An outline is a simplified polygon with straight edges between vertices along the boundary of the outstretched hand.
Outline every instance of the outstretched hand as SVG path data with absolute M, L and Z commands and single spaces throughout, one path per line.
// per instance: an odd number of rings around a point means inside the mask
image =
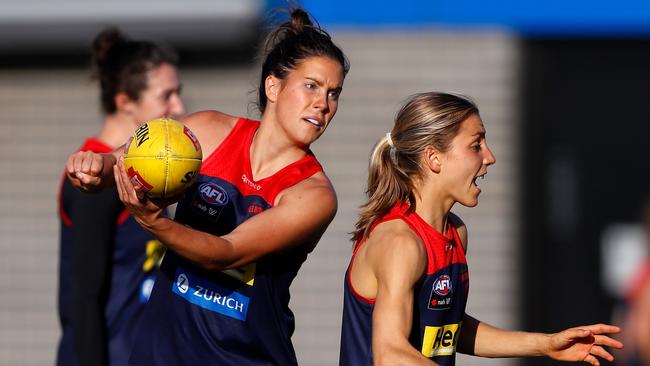
M 146 229 L 151 231 L 156 220 L 163 217 L 162 213 L 165 208 L 169 205 L 176 202 L 181 197 L 175 197 L 163 199 L 152 199 L 147 197 L 142 187 L 138 184 L 134 185 L 126 172 L 124 165 L 124 158 L 120 157 L 117 163 L 113 168 L 115 181 L 120 200 L 124 203 L 129 212 L 136 220 L 141 225 Z
M 545 353 L 551 358 L 562 361 L 583 361 L 592 365 L 600 365 L 597 356 L 612 362 L 614 358 L 603 346 L 619 349 L 623 348 L 623 344 L 604 334 L 614 334 L 620 331 L 619 327 L 603 324 L 590 325 L 572 328 L 550 335 L 547 352 Z

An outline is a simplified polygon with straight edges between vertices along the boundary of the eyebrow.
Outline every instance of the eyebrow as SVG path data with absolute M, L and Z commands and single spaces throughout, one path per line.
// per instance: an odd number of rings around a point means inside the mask
M 318 79 L 314 77 L 309 76 L 305 76 L 305 78 L 314 82 L 319 86 L 323 86 L 323 82 Z M 340 91 L 342 90 L 342 86 L 339 86 L 332 89 L 329 90 L 332 90 Z

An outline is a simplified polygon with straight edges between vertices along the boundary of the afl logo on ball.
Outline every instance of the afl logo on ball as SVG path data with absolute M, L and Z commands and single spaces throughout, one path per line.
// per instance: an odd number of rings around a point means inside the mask
M 202 200 L 212 205 L 223 206 L 227 204 L 228 200 L 228 196 L 226 192 L 223 188 L 216 184 L 210 182 L 202 184 L 199 188 L 199 192 Z

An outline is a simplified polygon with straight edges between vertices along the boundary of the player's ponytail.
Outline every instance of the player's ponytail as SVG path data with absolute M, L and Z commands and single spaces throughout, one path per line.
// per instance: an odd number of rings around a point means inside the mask
M 442 152 L 447 151 L 453 139 L 458 133 L 461 122 L 470 116 L 479 114 L 478 107 L 468 98 L 461 95 L 435 92 L 412 95 L 397 114 L 392 131 L 386 134 L 376 145 L 370 159 L 367 189 L 368 202 L 361 207 L 360 218 L 356 224 L 352 239 L 355 245 L 367 237 L 374 222 L 389 212 L 395 203 L 402 202 L 410 205 L 409 210 L 415 210 L 415 196 L 414 183 L 422 177 L 423 167 L 421 160 L 426 147 L 431 146 Z
M 314 23 L 307 12 L 302 9 L 298 8 L 291 11 L 289 20 L 279 25 L 269 33 L 265 40 L 263 49 L 265 54 L 258 91 L 258 108 L 263 114 L 267 104 L 265 88 L 265 81 L 268 76 L 272 75 L 280 79 L 284 79 L 290 71 L 294 70 L 300 62 L 310 57 L 321 56 L 330 58 L 340 63 L 345 77 L 349 69 L 348 60 L 340 48 L 334 44 L 329 34 L 318 25 Z

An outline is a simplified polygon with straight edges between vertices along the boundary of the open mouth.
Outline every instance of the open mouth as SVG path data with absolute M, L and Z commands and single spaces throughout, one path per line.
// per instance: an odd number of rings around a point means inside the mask
M 475 187 L 480 188 L 477 182 L 478 179 L 484 180 L 487 173 L 480 175 L 475 177 L 472 182 Z
M 304 120 L 313 125 L 320 128 L 321 126 L 322 128 L 322 123 L 315 119 L 311 118 L 304 118 Z

